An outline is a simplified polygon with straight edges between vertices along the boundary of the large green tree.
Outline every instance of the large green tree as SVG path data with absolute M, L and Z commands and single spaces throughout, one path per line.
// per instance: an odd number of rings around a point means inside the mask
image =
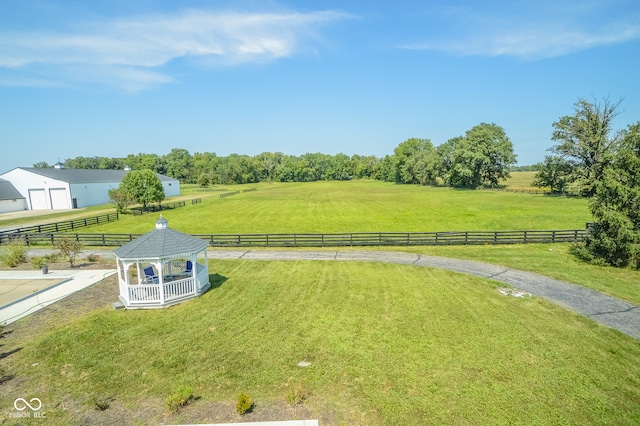
M 390 175 L 388 180 L 400 183 L 414 184 L 419 182 L 414 170 L 417 161 L 416 157 L 420 156 L 424 153 L 434 151 L 434 147 L 430 140 L 418 138 L 411 138 L 399 144 L 394 150 L 394 154 L 390 158 L 391 164 Z
M 553 123 L 552 141 L 558 142 L 550 150 L 574 166 L 572 180 L 580 185 L 582 194 L 589 197 L 594 195 L 596 182 L 600 181 L 604 169 L 611 153 L 615 152 L 620 136 L 612 130 L 613 119 L 618 115 L 621 101 L 613 102 L 606 98 L 602 102 L 595 100 L 591 102 L 580 98 L 574 105 L 575 110 L 573 115 L 561 117 L 558 121 Z
M 449 140 L 443 147 L 438 150 L 441 156 L 443 181 L 448 184 L 455 187 L 470 188 L 476 188 L 482 186 L 494 187 L 499 185 L 499 180 L 509 177 L 509 167 L 516 163 L 516 156 L 513 149 L 513 145 L 507 136 L 503 128 L 493 123 L 481 123 L 466 132 L 465 137 L 457 137 Z
M 160 180 L 154 172 L 148 169 L 141 170 L 132 170 L 127 173 L 122 180 L 121 184 L 119 185 L 118 190 L 126 194 L 137 202 L 143 205 L 143 208 L 152 203 L 157 202 L 159 205 L 165 197 L 164 189 Z
M 572 180 L 573 166 L 563 158 L 559 156 L 546 156 L 544 162 L 538 165 L 539 169 L 534 177 L 532 185 L 538 187 L 546 187 L 550 188 L 552 192 L 563 193 L 566 191 L 568 185 Z
M 633 262 L 640 267 L 640 121 L 623 132 L 619 148 L 606 159 L 606 164 L 599 173 L 599 177 L 594 186 L 594 194 L 589 204 L 595 221 L 595 225 L 585 243 L 586 248 L 591 255 L 615 266 L 625 266 Z

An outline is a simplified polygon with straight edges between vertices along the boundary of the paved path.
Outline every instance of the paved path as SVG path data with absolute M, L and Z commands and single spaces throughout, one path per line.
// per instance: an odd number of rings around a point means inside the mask
M 216 250 L 207 252 L 210 259 L 290 260 L 357 261 L 391 263 L 445 269 L 491 279 L 508 284 L 516 288 L 541 297 L 586 316 L 599 323 L 618 330 L 640 340 L 640 307 L 630 303 L 581 286 L 568 283 L 545 276 L 537 274 L 481 262 L 397 252 L 365 251 L 241 251 L 220 251 Z
M 283 251 L 261 250 L 209 250 L 207 254 L 209 259 L 277 260 L 285 261 L 300 260 L 335 261 L 357 261 L 389 263 L 445 269 L 491 279 L 507 284 L 536 296 L 542 297 L 590 318 L 599 323 L 618 330 L 640 340 L 640 307 L 626 301 L 597 292 L 588 288 L 554 279 L 546 276 L 482 262 L 398 252 L 368 251 L 313 251 L 299 250 Z M 106 258 L 114 254 L 110 251 L 88 251 L 82 253 L 80 257 L 93 253 L 97 253 Z M 29 255 L 43 255 L 47 249 L 29 249 Z

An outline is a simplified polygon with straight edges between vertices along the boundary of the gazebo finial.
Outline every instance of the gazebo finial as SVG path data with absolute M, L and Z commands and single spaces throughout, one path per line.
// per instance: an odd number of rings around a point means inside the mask
M 162 214 L 160 214 L 160 216 L 158 220 L 156 222 L 156 229 L 165 229 L 169 226 L 166 224 L 168 224 L 167 220 L 162 217 Z

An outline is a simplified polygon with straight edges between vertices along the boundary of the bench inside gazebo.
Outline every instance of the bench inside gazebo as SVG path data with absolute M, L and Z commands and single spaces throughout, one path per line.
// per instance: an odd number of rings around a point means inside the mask
M 161 216 L 156 223 L 156 229 L 114 250 L 116 258 L 119 282 L 119 300 L 127 309 L 167 307 L 201 295 L 210 287 L 207 254 L 206 250 L 208 243 L 201 239 L 168 228 L 166 219 Z M 199 263 L 198 258 L 204 259 L 204 263 Z

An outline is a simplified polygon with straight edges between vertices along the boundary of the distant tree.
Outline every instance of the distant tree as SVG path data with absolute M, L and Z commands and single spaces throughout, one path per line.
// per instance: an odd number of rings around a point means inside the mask
M 112 170 L 120 170 L 124 169 L 126 165 L 123 158 L 116 158 L 100 157 L 100 160 L 98 166 L 99 169 Z
M 44 161 L 39 161 L 41 162 L 34 163 L 33 166 L 35 168 L 51 168 L 54 167 L 48 164 L 48 163 Z
M 354 177 L 360 179 L 371 179 L 375 177 L 381 165 L 381 160 L 373 155 L 367 156 L 363 156 L 355 154 L 351 157 L 351 159 L 353 165 L 354 173 Z
M 275 172 L 278 165 L 282 160 L 284 156 L 281 152 L 274 153 L 268 152 L 264 152 L 255 157 L 255 167 L 258 171 L 263 180 L 271 182 L 275 177 Z
M 411 159 L 422 151 L 429 151 L 435 149 L 429 139 L 410 138 L 398 145 L 394 150 L 394 152 L 390 159 L 391 161 L 390 180 L 399 183 L 419 183 L 413 172 L 413 165 L 416 161 Z
M 192 159 L 192 171 L 193 175 L 199 177 L 205 174 L 211 177 L 213 171 L 213 167 L 217 157 L 216 153 L 205 152 L 201 153 L 194 153 Z
M 325 179 L 330 180 L 348 180 L 353 178 L 354 172 L 354 163 L 348 155 L 342 153 L 338 153 L 330 159 L 329 163 L 328 168 L 325 175 Z
M 287 155 L 282 158 L 280 162 L 276 167 L 274 171 L 274 180 L 281 182 L 295 182 L 296 163 L 297 161 L 295 157 Z
M 148 204 L 156 202 L 160 204 L 165 197 L 164 190 L 161 182 L 157 175 L 151 170 L 146 169 L 142 170 L 131 170 L 125 175 L 118 189 L 124 192 L 145 208 Z
M 424 185 L 435 185 L 441 169 L 441 159 L 435 148 L 431 148 L 420 151 L 405 163 L 404 169 L 404 173 L 411 174 L 415 182 Z
M 509 177 L 508 169 L 517 161 L 513 149 L 513 145 L 502 128 L 495 124 L 482 123 L 467 131 L 464 137 L 451 139 L 440 152 L 443 160 L 443 169 L 446 182 L 454 187 L 475 188 L 482 186 L 497 187 L 500 179 Z
M 148 169 L 161 174 L 166 174 L 166 166 L 163 160 L 156 154 L 150 154 L 140 153 L 136 155 L 130 153 L 124 160 L 125 165 L 128 166 L 133 170 L 139 170 Z
M 109 202 L 116 205 L 117 213 L 126 213 L 128 207 L 134 203 L 135 201 L 133 194 L 120 188 L 115 188 L 108 191 Z
M 192 183 L 195 182 L 195 178 L 192 174 L 193 164 L 193 159 L 188 150 L 179 148 L 173 148 L 170 153 L 166 155 L 162 158 L 166 165 L 166 174 L 171 177 L 178 179 L 182 182 Z
M 202 173 L 198 178 L 197 184 L 201 187 L 204 188 L 209 187 L 211 184 L 211 179 L 210 175 L 206 173 Z
M 633 263 L 640 268 L 640 121 L 623 132 L 619 149 L 607 159 L 594 186 L 594 195 L 590 200 L 589 206 L 596 224 L 584 243 L 588 254 L 613 266 L 624 266 Z
M 619 108 L 621 101 L 615 103 L 606 98 L 601 102 L 595 101 L 592 103 L 580 98 L 575 104 L 575 115 L 561 117 L 558 121 L 553 123 L 554 132 L 551 139 L 557 142 L 550 150 L 565 159 L 569 163 L 574 165 L 572 180 L 576 182 L 581 186 L 583 195 L 590 197 L 595 194 L 595 183 L 600 180 L 609 154 L 615 151 L 620 135 L 613 133 L 612 126 L 613 119 L 619 114 Z
M 544 162 L 538 165 L 538 171 L 535 175 L 532 185 L 538 187 L 549 187 L 552 192 L 565 193 L 567 186 L 572 180 L 573 166 L 563 158 L 558 156 L 546 156 Z
M 65 167 L 71 169 L 99 169 L 102 157 L 87 157 L 77 156 L 79 157 L 65 159 L 64 163 Z

